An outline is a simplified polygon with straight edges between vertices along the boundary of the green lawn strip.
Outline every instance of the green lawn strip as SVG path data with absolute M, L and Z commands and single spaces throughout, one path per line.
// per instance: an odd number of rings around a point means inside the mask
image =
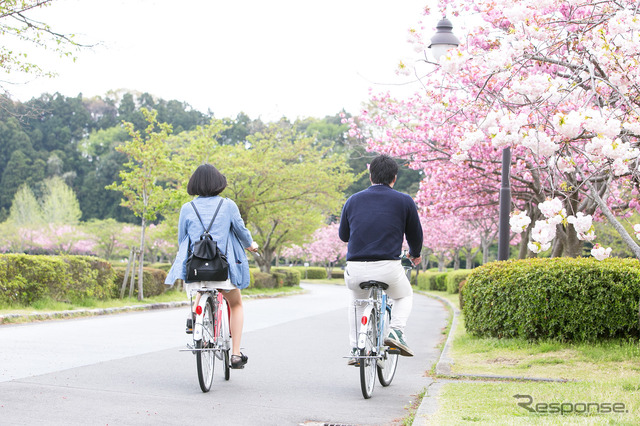
M 86 310 L 103 310 L 133 307 L 139 307 L 176 302 L 187 302 L 189 299 L 184 291 L 170 290 L 161 295 L 146 298 L 140 301 L 135 298 L 112 299 L 106 300 L 87 299 L 73 303 L 58 302 L 48 299 L 36 301 L 32 306 L 24 307 L 6 307 L 0 310 L 0 323 L 21 323 L 44 318 L 36 317 L 42 314 L 62 313 L 59 317 L 65 317 L 87 315 L 93 315 Z M 300 286 L 265 289 L 250 288 L 242 291 L 243 296 L 249 298 L 274 297 L 300 293 L 304 291 Z
M 474 382 L 465 381 L 444 384 L 438 399 L 438 420 L 434 424 L 458 424 L 466 422 L 484 422 L 488 424 L 558 424 L 599 424 L 612 422 L 616 424 L 640 424 L 640 414 L 636 406 L 640 406 L 640 342 L 633 340 L 616 340 L 591 343 L 564 343 L 553 341 L 530 342 L 523 339 L 506 339 L 478 338 L 467 334 L 464 325 L 464 317 L 460 313 L 449 354 L 453 360 L 452 374 L 567 379 L 566 383 L 482 381 Z M 590 414 L 531 413 L 517 405 L 515 394 L 531 395 L 535 402 L 548 403 L 555 402 L 579 403 L 590 402 L 595 404 L 623 402 L 628 413 L 608 413 L 594 414 L 595 405 L 590 407 Z M 441 292 L 428 292 L 434 295 L 443 297 L 459 307 L 458 295 Z
M 578 425 L 605 424 L 631 425 L 640 423 L 640 411 L 638 407 L 640 399 L 640 389 L 631 390 L 631 382 L 622 383 L 614 381 L 596 383 L 582 382 L 554 383 L 528 382 L 460 382 L 448 383 L 443 386 L 438 397 L 438 411 L 428 420 L 434 424 L 443 425 L 476 424 L 521 425 L 539 424 L 548 425 L 561 425 L 574 424 Z

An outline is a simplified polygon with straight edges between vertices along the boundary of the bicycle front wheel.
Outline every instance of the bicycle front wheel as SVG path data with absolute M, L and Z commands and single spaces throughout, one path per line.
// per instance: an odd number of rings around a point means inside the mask
M 213 380 L 215 354 L 214 347 L 214 317 L 212 299 L 208 298 L 204 309 L 202 327 L 203 327 L 201 340 L 196 341 L 196 359 L 198 376 L 199 382 L 202 392 L 207 392 L 210 390 Z
M 398 359 L 398 354 L 391 354 L 387 349 L 383 353 L 383 366 L 378 365 L 377 368 L 378 378 L 381 385 L 386 387 L 390 385 L 394 377 L 396 370 Z M 383 335 L 387 335 L 391 317 L 389 310 L 387 310 L 385 314 L 385 332 Z
M 366 399 L 371 398 L 375 384 L 377 358 L 375 350 L 377 346 L 377 321 L 375 311 L 372 311 L 369 316 L 368 321 L 368 329 L 364 348 L 360 350 L 360 376 L 361 388 L 363 396 Z

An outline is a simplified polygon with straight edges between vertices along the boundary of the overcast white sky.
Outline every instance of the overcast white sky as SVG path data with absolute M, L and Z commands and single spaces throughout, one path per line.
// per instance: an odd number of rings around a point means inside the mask
M 437 12 L 425 18 L 421 10 L 434 0 L 331 0 L 315 1 L 293 0 L 192 0 L 179 2 L 174 0 L 56 0 L 53 5 L 43 10 L 38 16 L 59 32 L 78 34 L 79 39 L 101 45 L 79 53 L 76 62 L 56 58 L 47 62 L 48 68 L 60 74 L 56 79 L 43 79 L 9 87 L 15 98 L 24 101 L 41 94 L 59 92 L 67 96 L 103 96 L 108 90 L 127 89 L 150 93 L 166 100 L 177 99 L 205 113 L 209 109 L 218 117 L 234 116 L 242 110 L 251 117 L 274 120 L 284 115 L 289 118 L 332 115 L 344 108 L 352 114 L 358 114 L 362 102 L 368 100 L 368 89 L 406 93 L 414 90 L 398 84 L 408 81 L 394 73 L 398 60 L 417 55 L 406 41 L 408 30 L 424 18 L 428 39 L 434 31 L 438 16 Z

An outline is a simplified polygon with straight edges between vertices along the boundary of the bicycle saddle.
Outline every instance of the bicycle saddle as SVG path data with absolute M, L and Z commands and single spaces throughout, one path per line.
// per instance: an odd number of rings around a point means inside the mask
M 371 281 L 361 282 L 358 286 L 362 289 L 369 289 L 373 287 L 377 287 L 383 289 L 381 290 L 385 290 L 390 286 L 386 283 L 378 281 L 373 280 L 369 280 Z

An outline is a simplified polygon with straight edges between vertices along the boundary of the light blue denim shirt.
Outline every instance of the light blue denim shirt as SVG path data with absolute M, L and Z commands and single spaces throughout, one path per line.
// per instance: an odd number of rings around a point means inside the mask
M 198 197 L 193 200 L 205 226 L 208 226 L 220 201 L 224 199 L 210 231 L 213 240 L 217 242 L 221 251 L 226 254 L 229 265 L 229 278 L 236 287 L 242 289 L 249 286 L 249 273 L 248 262 L 245 249 L 251 245 L 253 241 L 250 231 L 246 227 L 235 202 L 229 199 L 218 196 L 212 197 Z M 186 279 L 186 264 L 189 254 L 192 250 L 194 242 L 198 240 L 205 230 L 199 220 L 194 209 L 190 203 L 185 203 L 181 208 L 178 226 L 178 253 L 164 283 L 172 286 L 177 279 Z

